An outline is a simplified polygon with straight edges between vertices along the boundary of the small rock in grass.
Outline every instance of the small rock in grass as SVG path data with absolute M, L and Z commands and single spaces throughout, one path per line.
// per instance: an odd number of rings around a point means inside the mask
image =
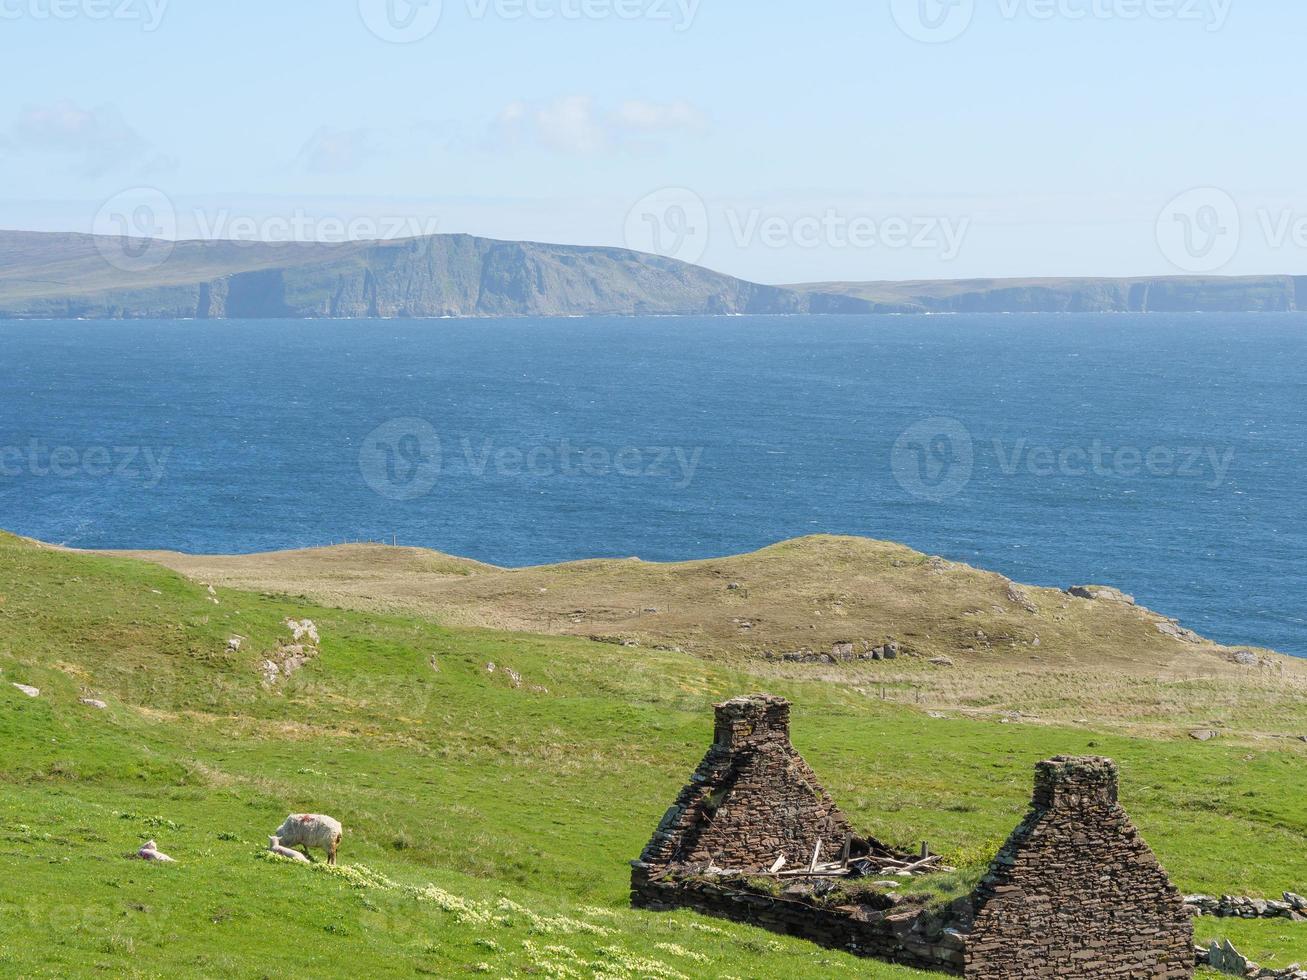
M 1190 737 L 1201 742 L 1207 742 L 1219 738 L 1220 733 L 1214 730 L 1196 730 L 1190 732 Z
M 101 700 L 92 698 L 82 698 L 78 700 L 80 704 L 101 710 L 105 710 L 108 706 L 107 703 Z
M 38 698 L 40 695 L 40 691 L 38 688 L 23 684 L 14 682 L 12 685 L 22 693 L 30 698 Z
M 937 657 L 929 660 L 928 662 L 933 666 L 950 668 L 956 665 L 951 658 L 945 657 Z

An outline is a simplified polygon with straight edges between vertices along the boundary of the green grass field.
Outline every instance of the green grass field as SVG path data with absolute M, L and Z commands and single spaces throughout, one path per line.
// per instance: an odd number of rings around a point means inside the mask
M 912 706 L 884 702 L 833 681 L 754 676 L 752 662 L 623 647 L 576 638 L 445 628 L 412 616 L 329 609 L 273 595 L 207 589 L 160 567 L 122 558 L 69 554 L 0 535 L 0 974 L 18 976 L 437 976 L 656 977 L 925 976 L 691 914 L 654 915 L 626 909 L 628 866 L 709 744 L 712 701 L 765 688 L 794 699 L 794 741 L 856 824 L 888 842 L 914 847 L 924 839 L 959 866 L 981 865 L 1026 811 L 1035 761 L 1060 753 L 1108 754 L 1122 765 L 1124 802 L 1182 890 L 1268 895 L 1307 888 L 1307 745 L 1284 740 L 1195 742 L 1115 732 L 1109 715 L 1078 728 L 932 716 Z M 267 859 L 266 840 L 287 812 L 330 812 L 347 828 L 337 871 Z M 1201 937 L 1227 936 L 1266 966 L 1307 958 L 1307 924 L 1199 921 Z M 257 662 L 289 634 L 284 620 L 308 616 L 322 632 L 321 655 L 272 690 L 263 688 Z M 163 867 L 125 858 L 149 837 L 179 863 Z M 104 712 L 77 703 L 87 695 L 109 702 Z M 38 686 L 40 699 L 23 696 L 12 682 Z M 521 687 L 486 664 L 520 672 Z

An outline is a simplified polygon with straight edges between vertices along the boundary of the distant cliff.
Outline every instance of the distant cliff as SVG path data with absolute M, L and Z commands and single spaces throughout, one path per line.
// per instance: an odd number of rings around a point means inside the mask
M 1285 312 L 1307 310 L 1307 276 L 1263 276 L 1259 277 L 1169 277 L 1126 279 L 1002 279 L 808 284 L 789 288 L 824 295 L 861 299 L 871 304 L 877 312 L 920 313 L 954 313 L 1203 312 Z
M 211 241 L 147 242 L 71 234 L 0 232 L 0 318 L 289 318 L 649 315 L 1103 312 L 1222 312 L 1307 310 L 1307 277 L 967 280 L 760 285 L 667 258 L 622 249 L 498 241 L 463 235 L 335 244 Z
M 201 242 L 133 246 L 154 267 L 132 272 L 136 259 L 120 259 L 121 240 L 87 236 L 0 232 L 0 317 L 175 318 L 439 317 L 443 316 L 775 314 L 869 312 L 873 305 L 856 298 L 759 285 L 666 258 L 621 249 L 497 241 L 462 235 L 444 235 L 394 241 L 337 244 Z

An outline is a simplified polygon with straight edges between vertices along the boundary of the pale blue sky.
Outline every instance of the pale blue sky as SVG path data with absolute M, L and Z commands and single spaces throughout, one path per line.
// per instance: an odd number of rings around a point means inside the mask
M 812 5 L 760 0 L 532 0 L 534 13 L 515 0 L 446 0 L 434 31 L 411 44 L 387 43 L 364 24 L 385 14 L 383 0 L 0 0 L 0 227 L 91 231 L 104 202 L 131 188 L 155 187 L 173 202 L 179 235 L 264 236 L 336 237 L 339 222 L 367 218 L 345 232 L 441 231 L 652 248 L 634 204 L 665 187 L 682 189 L 654 201 L 703 202 L 706 234 L 676 254 L 760 281 L 1026 275 L 1307 272 L 1307 195 L 1300 191 L 1307 139 L 1300 108 L 1307 7 L 1298 0 L 981 0 L 939 9 L 944 32 L 970 22 L 956 39 L 918 42 L 917 0 L 830 0 Z M 1230 249 L 1177 255 L 1158 226 L 1182 230 L 1167 202 L 1199 186 L 1196 206 L 1239 225 Z

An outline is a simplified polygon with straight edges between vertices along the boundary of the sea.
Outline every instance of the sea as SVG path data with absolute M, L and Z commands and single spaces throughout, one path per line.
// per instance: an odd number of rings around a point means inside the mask
M 1307 655 L 1307 315 L 1107 315 L 874 317 L 532 318 L 492 320 L 0 322 L 0 528 L 78 548 L 156 548 L 208 553 L 252 552 L 367 540 L 432 548 L 509 567 L 610 555 L 668 562 L 738 553 L 806 534 L 850 534 L 889 539 L 1038 585 L 1108 584 L 1214 639 Z

